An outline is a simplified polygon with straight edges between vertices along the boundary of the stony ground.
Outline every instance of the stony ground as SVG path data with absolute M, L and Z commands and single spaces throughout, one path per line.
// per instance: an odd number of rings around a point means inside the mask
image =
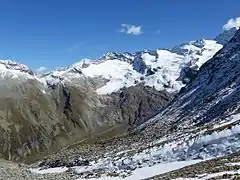
M 240 152 L 229 155 L 215 159 L 206 161 L 193 165 L 189 166 L 170 172 L 156 176 L 145 180 L 167 180 L 180 178 L 195 178 L 199 175 L 204 174 L 208 174 L 226 171 L 240 170 L 240 165 L 230 166 L 226 165 L 229 163 L 240 162 Z M 45 175 L 31 173 L 28 169 L 29 167 L 23 164 L 18 164 L 3 160 L 0 160 L 0 180 L 58 180 L 75 180 L 81 176 L 68 172 L 56 174 L 43 174 Z M 240 179 L 240 174 L 236 174 L 232 175 L 226 173 L 226 174 L 217 177 L 211 178 L 212 180 L 217 179 L 229 179 L 236 180 Z
M 44 174 L 44 175 L 32 173 L 28 170 L 28 166 L 26 165 L 13 163 L 8 161 L 2 160 L 0 160 L 0 180 L 70 180 L 75 179 L 78 177 L 70 173 L 54 174 Z

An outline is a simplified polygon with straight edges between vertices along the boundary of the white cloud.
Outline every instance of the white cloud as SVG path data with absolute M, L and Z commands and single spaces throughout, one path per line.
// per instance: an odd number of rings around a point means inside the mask
M 234 27 L 236 27 L 238 29 L 240 26 L 240 17 L 238 17 L 234 19 L 233 18 L 228 21 L 227 24 L 226 23 L 223 27 L 224 30 L 228 30 Z
M 43 66 L 42 66 L 36 69 L 37 74 L 38 73 L 43 73 L 47 71 L 49 69 Z
M 129 35 L 139 35 L 143 34 L 142 28 L 143 27 L 134 25 L 128 24 L 121 24 L 121 27 L 120 32 L 125 33 Z

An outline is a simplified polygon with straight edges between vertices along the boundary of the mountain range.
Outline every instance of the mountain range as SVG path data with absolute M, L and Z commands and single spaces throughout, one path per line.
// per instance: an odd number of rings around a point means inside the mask
M 112 176 L 134 178 L 134 172 L 146 168 L 152 168 L 150 176 L 141 176 L 142 179 L 156 175 L 158 179 L 187 177 L 196 178 L 192 173 L 180 175 L 154 173 L 154 168 L 159 168 L 164 163 L 188 162 L 188 165 L 194 164 L 211 159 L 228 156 L 239 151 L 239 145 L 240 101 L 239 97 L 240 71 L 240 30 L 233 28 L 212 39 L 201 39 L 181 44 L 170 49 L 145 50 L 137 52 L 109 52 L 96 60 L 84 59 L 70 66 L 56 69 L 43 74 L 37 74 L 25 65 L 9 60 L 0 60 L 0 99 L 0 123 L 0 157 L 11 161 L 31 164 L 41 160 L 30 169 L 32 173 L 39 173 L 56 168 L 63 168 L 60 172 L 73 174 L 74 178 L 98 178 L 103 176 L 114 177 Z M 211 173 L 198 170 L 195 174 Z

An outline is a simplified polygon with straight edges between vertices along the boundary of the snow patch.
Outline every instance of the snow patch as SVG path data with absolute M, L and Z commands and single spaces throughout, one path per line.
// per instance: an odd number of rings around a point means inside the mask
M 240 166 L 240 162 L 237 162 L 233 163 L 228 163 L 225 165 L 232 166 Z
M 35 168 L 28 169 L 33 173 L 40 174 L 45 174 L 58 173 L 62 173 L 67 171 L 69 169 L 66 167 L 56 167 L 54 168 L 45 169 L 37 168 L 33 169 Z

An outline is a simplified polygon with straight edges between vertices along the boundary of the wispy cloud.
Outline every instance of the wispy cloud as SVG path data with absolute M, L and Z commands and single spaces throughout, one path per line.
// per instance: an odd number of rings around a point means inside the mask
M 230 19 L 223 27 L 224 30 L 228 30 L 235 27 L 238 28 L 240 27 L 240 17 L 236 17 L 238 18 L 233 19 L 235 18 Z
M 143 34 L 142 28 L 143 27 L 134 25 L 128 24 L 121 24 L 121 27 L 120 32 L 130 35 L 135 35 L 135 36 Z
M 42 66 L 36 69 L 37 74 L 38 73 L 43 73 L 47 71 L 49 69 L 43 66 Z

